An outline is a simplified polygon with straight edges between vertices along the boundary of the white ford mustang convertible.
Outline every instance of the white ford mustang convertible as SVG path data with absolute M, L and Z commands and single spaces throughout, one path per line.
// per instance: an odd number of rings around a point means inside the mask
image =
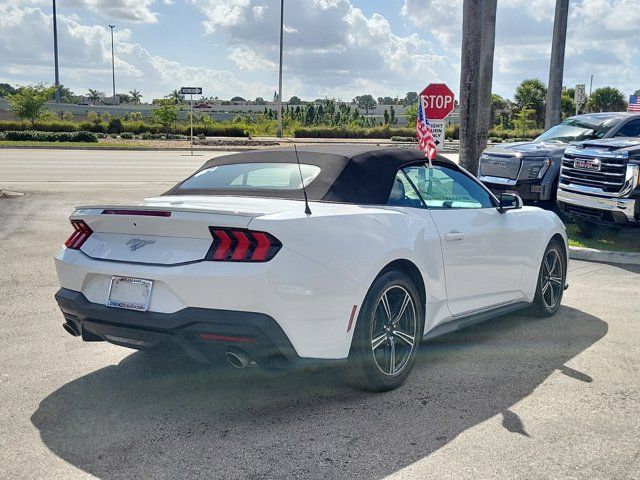
M 77 207 L 70 218 L 74 231 L 55 258 L 60 287 L 55 297 L 64 316 L 66 331 L 87 341 L 104 341 L 141 350 L 176 345 L 198 360 L 225 359 L 238 368 L 254 364 L 270 366 L 313 360 L 341 361 L 344 374 L 362 388 L 379 391 L 395 388 L 410 374 L 421 340 L 524 307 L 543 317 L 557 312 L 566 286 L 567 242 L 564 225 L 554 213 L 523 205 L 518 196 L 505 194 L 498 199 L 463 168 L 439 156 L 430 168 L 421 151 L 355 147 L 323 147 L 303 149 L 279 149 L 228 155 L 209 160 L 197 172 L 159 197 L 147 199 L 137 206 L 107 205 Z

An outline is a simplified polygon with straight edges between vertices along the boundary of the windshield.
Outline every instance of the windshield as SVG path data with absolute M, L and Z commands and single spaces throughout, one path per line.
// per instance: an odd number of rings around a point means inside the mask
M 264 190 L 297 190 L 302 188 L 301 178 L 304 178 L 304 186 L 309 185 L 317 176 L 321 170 L 318 166 L 303 164 L 299 166 L 294 163 L 240 163 L 211 167 L 198 172 L 186 180 L 179 186 L 179 190 L 251 190 L 255 189 Z
M 568 143 L 570 142 L 597 139 L 602 138 L 615 124 L 613 120 L 608 120 L 600 124 L 593 124 L 587 123 L 578 119 L 568 119 L 551 128 L 535 139 L 535 141 L 555 141 Z

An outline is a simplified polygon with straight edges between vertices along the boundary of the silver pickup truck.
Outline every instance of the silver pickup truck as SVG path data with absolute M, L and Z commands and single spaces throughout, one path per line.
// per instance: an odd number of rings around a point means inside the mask
M 582 142 L 571 146 L 565 150 L 562 160 L 557 196 L 559 210 L 574 220 L 582 230 L 588 231 L 593 224 L 603 224 L 623 226 L 640 226 L 640 138 L 616 138 Z
M 548 130 L 531 142 L 501 144 L 486 149 L 479 159 L 478 178 L 497 195 L 504 192 L 515 192 L 525 201 L 546 203 L 551 207 L 555 206 L 557 188 L 559 181 L 561 162 L 565 150 L 571 143 L 588 140 L 621 137 L 640 137 L 640 115 L 622 112 L 584 114 L 571 117 Z

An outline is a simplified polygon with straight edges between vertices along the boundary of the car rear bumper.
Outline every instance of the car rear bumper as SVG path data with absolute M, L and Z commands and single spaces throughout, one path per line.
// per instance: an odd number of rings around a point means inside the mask
M 105 341 L 122 346 L 138 349 L 148 349 L 163 345 L 177 346 L 198 361 L 207 361 L 222 357 L 225 351 L 240 350 L 259 363 L 276 358 L 294 362 L 300 359 L 288 338 L 275 320 L 267 315 L 258 313 L 197 308 L 186 308 L 174 313 L 143 312 L 118 309 L 90 302 L 82 293 L 62 288 L 54 295 L 63 315 L 66 323 L 86 341 Z
M 516 180 L 512 180 L 499 177 L 487 176 L 479 176 L 479 180 L 483 182 L 496 196 L 502 193 L 511 192 L 518 194 L 524 201 L 547 201 L 553 198 L 554 193 L 551 185 L 540 183 L 523 183 Z
M 634 226 L 640 225 L 640 199 L 619 198 L 597 197 L 559 189 L 557 196 L 559 209 L 568 216 L 596 223 L 625 225 Z
M 299 357 L 319 359 L 340 359 L 348 356 L 353 330 L 348 329 L 353 304 L 359 305 L 366 292 L 366 287 L 314 261 L 283 248 L 273 260 L 264 263 L 202 262 L 176 266 L 148 265 L 98 260 L 89 257 L 80 251 L 63 248 L 55 257 L 60 288 L 81 293 L 87 302 L 119 318 L 154 319 L 171 322 L 174 318 L 184 319 L 193 312 L 202 312 L 206 316 L 220 317 L 221 312 L 255 312 L 273 320 L 284 333 Z M 112 276 L 124 276 L 150 280 L 154 283 L 148 309 L 140 316 L 131 311 L 106 307 Z M 160 323 L 150 319 L 144 326 L 152 331 Z M 243 319 L 254 314 L 244 313 Z M 118 323 L 109 317 L 105 321 Z

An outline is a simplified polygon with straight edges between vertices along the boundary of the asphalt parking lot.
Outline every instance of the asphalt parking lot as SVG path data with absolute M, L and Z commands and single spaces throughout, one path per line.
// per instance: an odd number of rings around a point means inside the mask
M 84 343 L 65 334 L 53 295 L 58 288 L 52 257 L 71 231 L 67 216 L 77 204 L 129 202 L 160 193 L 201 164 L 207 157 L 184 157 L 181 152 L 91 152 L 0 150 L 0 187 L 25 193 L 0 199 L 0 437 L 0 477 L 13 479 L 126 478 L 280 478 L 379 479 L 383 478 L 460 479 L 498 478 L 619 479 L 639 478 L 640 467 L 640 267 L 624 267 L 573 261 L 571 265 L 564 305 L 555 317 L 539 321 L 517 313 L 424 344 L 412 376 L 400 389 L 382 395 L 353 390 L 336 379 L 335 370 L 307 369 L 268 375 L 257 368 L 239 371 L 224 367 L 204 367 L 179 356 L 160 356 L 100 343 Z

